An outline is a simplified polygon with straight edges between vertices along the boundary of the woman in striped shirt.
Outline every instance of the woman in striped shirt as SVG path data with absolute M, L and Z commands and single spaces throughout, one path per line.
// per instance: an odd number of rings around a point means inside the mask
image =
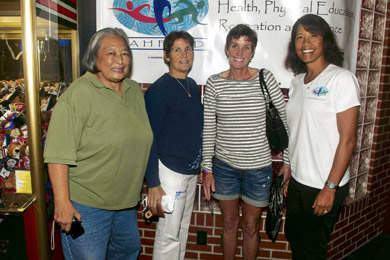
M 260 88 L 258 70 L 248 66 L 254 55 L 257 42 L 257 33 L 247 26 L 241 24 L 236 26 L 228 33 L 225 46 L 225 53 L 229 62 L 230 68 L 226 71 L 208 77 L 205 93 L 204 106 L 203 148 L 203 184 L 205 195 L 208 200 L 212 197 L 219 200 L 223 218 L 223 234 L 222 238 L 224 259 L 233 259 L 237 248 L 237 234 L 239 223 L 240 201 L 242 201 L 242 226 L 244 242 L 243 247 L 244 259 L 255 259 L 257 255 L 259 246 L 258 232 L 262 207 L 268 206 L 268 198 L 272 175 L 271 154 L 265 132 L 265 100 Z M 264 70 L 264 77 L 273 102 L 277 108 L 286 127 L 285 101 L 276 80 L 270 71 Z M 282 171 L 289 177 L 289 167 L 282 166 Z M 288 164 L 287 151 L 284 151 L 284 163 Z

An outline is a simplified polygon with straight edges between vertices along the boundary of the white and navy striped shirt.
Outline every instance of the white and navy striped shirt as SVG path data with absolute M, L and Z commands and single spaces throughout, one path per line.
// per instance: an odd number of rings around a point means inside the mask
M 222 78 L 218 73 L 209 77 L 206 84 L 204 103 L 203 153 L 203 161 L 202 165 L 205 170 L 212 171 L 212 158 L 215 156 L 235 168 L 242 169 L 256 169 L 271 165 L 271 155 L 265 129 L 265 100 L 260 88 L 259 76 L 249 80 L 233 80 Z M 272 73 L 268 70 L 264 70 L 264 78 L 271 96 L 272 101 L 279 112 L 286 129 L 287 129 L 284 97 Z M 283 154 L 284 162 L 288 165 L 288 152 L 286 149 Z

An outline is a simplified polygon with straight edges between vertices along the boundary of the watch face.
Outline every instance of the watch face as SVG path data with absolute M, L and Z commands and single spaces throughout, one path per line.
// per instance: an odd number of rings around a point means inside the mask
M 325 185 L 331 189 L 337 189 L 337 185 L 335 183 L 328 181 L 326 181 Z

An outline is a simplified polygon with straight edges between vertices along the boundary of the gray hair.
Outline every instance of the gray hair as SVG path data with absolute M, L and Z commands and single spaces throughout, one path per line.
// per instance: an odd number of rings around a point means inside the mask
M 121 37 L 126 45 L 130 52 L 130 62 L 129 71 L 131 71 L 133 61 L 132 54 L 128 40 L 128 37 L 124 31 L 119 28 L 115 28 L 110 27 L 99 30 L 91 37 L 87 50 L 82 60 L 82 63 L 85 67 L 88 72 L 95 73 L 100 72 L 96 65 L 96 61 L 97 53 L 101 46 L 102 39 L 107 36 L 117 36 Z

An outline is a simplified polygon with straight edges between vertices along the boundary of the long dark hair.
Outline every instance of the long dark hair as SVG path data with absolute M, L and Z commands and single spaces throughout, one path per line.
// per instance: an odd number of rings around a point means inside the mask
M 292 30 L 291 35 L 290 41 L 288 47 L 288 52 L 285 60 L 285 64 L 286 68 L 290 69 L 295 75 L 307 72 L 306 64 L 299 58 L 296 52 L 295 45 L 295 40 L 298 26 L 302 25 L 306 31 L 322 36 L 323 36 L 323 42 L 324 56 L 326 61 L 330 63 L 334 64 L 338 66 L 342 66 L 344 58 L 343 54 L 337 44 L 336 37 L 332 31 L 329 25 L 322 17 L 312 14 L 306 14 L 297 20 L 294 25 Z

